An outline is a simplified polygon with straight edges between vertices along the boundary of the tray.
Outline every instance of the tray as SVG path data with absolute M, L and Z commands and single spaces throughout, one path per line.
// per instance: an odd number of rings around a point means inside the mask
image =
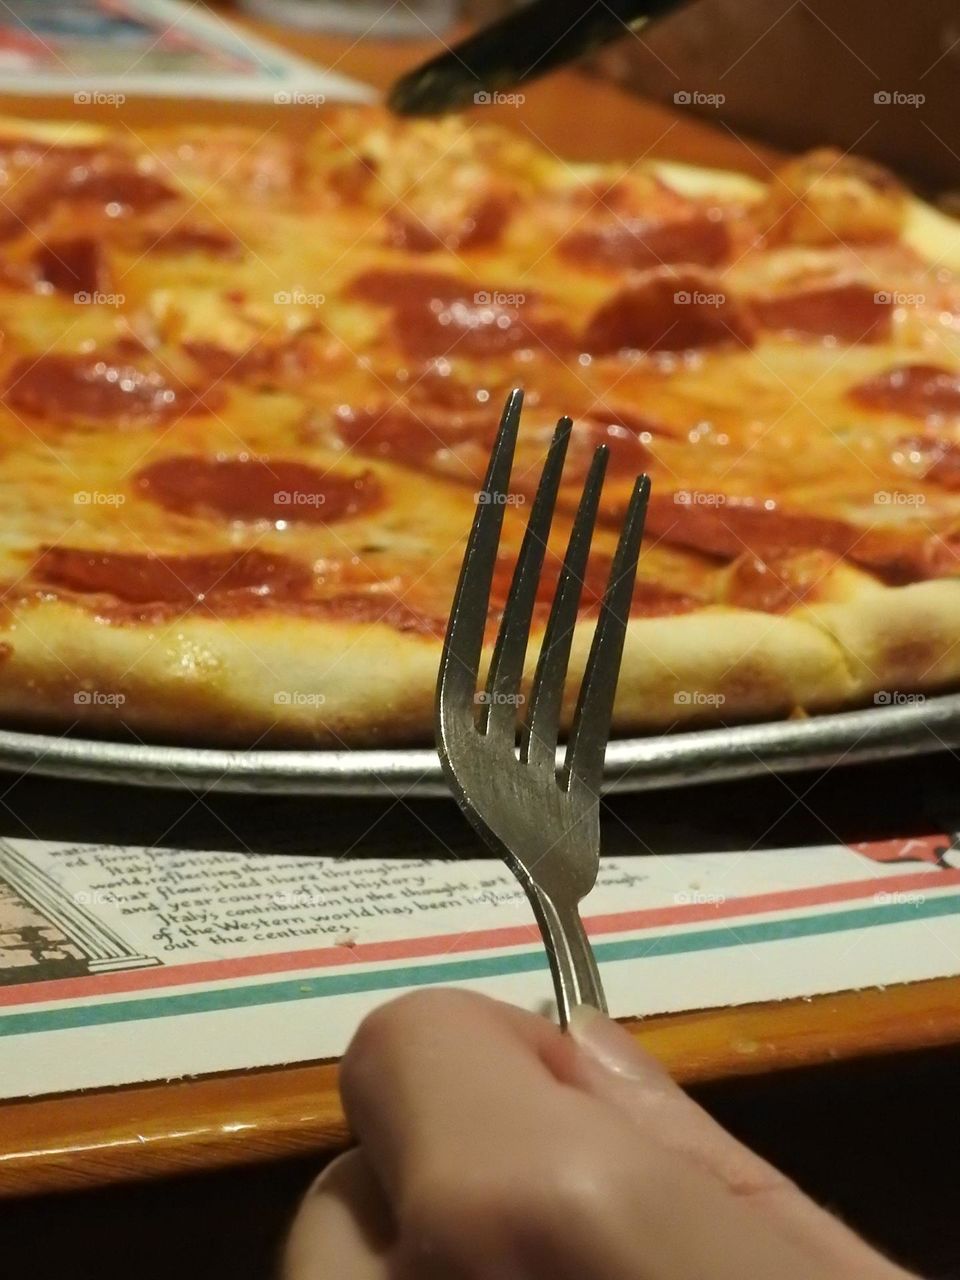
M 0 769 L 59 778 L 200 791 L 297 795 L 392 796 L 447 794 L 436 752 L 431 748 L 363 750 L 235 750 L 124 743 L 0 729 Z M 611 741 L 607 751 L 604 786 L 607 791 L 636 791 L 679 786 L 688 783 L 737 779 L 768 772 L 784 772 L 887 759 L 960 747 L 960 694 L 950 694 L 902 705 L 842 712 L 809 718 L 714 728 Z

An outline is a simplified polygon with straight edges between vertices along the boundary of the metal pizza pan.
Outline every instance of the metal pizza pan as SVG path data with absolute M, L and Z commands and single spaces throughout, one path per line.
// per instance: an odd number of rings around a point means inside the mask
M 68 779 L 194 791 L 328 796 L 443 796 L 446 792 L 437 755 L 432 748 L 329 750 L 226 749 L 123 742 L 0 729 L 0 770 Z M 720 781 L 901 757 L 960 747 L 960 694 L 956 693 L 800 719 L 715 727 L 610 741 L 606 759 L 604 788 L 608 791 L 641 791 L 709 781 Z

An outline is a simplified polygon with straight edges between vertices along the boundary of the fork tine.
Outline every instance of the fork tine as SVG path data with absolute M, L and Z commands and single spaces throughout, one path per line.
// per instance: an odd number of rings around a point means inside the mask
M 545 631 L 531 693 L 530 706 L 521 741 L 521 758 L 534 764 L 555 765 L 560 710 L 575 625 L 608 456 L 608 446 L 601 445 L 595 450 L 571 531 L 557 588 Z
M 609 576 L 580 691 L 570 738 L 567 746 L 562 777 L 564 786 L 579 783 L 595 794 L 599 794 L 604 758 L 612 714 L 650 489 L 650 479 L 644 474 L 638 478 L 632 494 Z
M 444 641 L 437 692 L 438 707 L 441 717 L 464 707 L 476 688 L 487 617 L 488 605 L 518 429 L 523 397 L 522 389 L 513 389 L 507 397 L 481 494 L 486 500 L 478 503 L 467 545 Z
M 494 731 L 506 729 L 516 720 L 516 699 L 521 679 L 534 607 L 572 425 L 570 417 L 561 417 L 558 422 L 548 452 L 525 531 L 495 646 L 487 682 L 486 700 L 480 720 L 480 729 Z

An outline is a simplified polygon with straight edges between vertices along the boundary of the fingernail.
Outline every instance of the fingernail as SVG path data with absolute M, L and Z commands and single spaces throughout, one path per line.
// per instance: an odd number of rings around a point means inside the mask
M 590 1006 L 580 1005 L 572 1010 L 568 1026 L 569 1033 L 582 1051 L 608 1071 L 619 1076 L 648 1081 L 668 1075 L 660 1063 L 639 1047 L 629 1033 L 610 1018 Z

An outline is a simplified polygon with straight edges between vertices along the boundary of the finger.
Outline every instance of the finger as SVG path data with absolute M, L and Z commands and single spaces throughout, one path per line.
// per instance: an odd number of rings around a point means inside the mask
M 751 1280 L 776 1276 L 776 1280 L 850 1280 L 906 1280 L 905 1274 L 871 1251 L 851 1264 L 823 1255 L 814 1236 L 789 1237 L 763 1207 L 736 1194 L 700 1164 L 680 1152 L 656 1146 L 638 1136 L 629 1182 L 620 1178 L 602 1184 L 602 1193 L 587 1199 L 585 1206 L 591 1218 L 591 1232 L 555 1232 L 550 1238 L 558 1245 L 551 1268 L 531 1274 L 603 1277 L 618 1280 L 704 1280 Z M 616 1139 L 607 1136 L 608 1150 L 616 1151 Z
M 838 1274 L 880 1280 L 904 1276 L 868 1250 L 858 1264 L 841 1271 L 808 1234 L 790 1239 L 755 1204 L 685 1152 L 659 1144 L 610 1100 L 558 1078 L 555 1068 L 565 1038 L 554 1027 L 483 998 L 460 992 L 425 992 L 393 1002 L 367 1020 L 344 1061 L 343 1089 L 349 1117 L 369 1148 L 371 1160 L 393 1204 L 398 1225 L 395 1275 L 406 1277 L 500 1275 L 514 1277 L 550 1276 L 552 1280 L 627 1280 L 641 1274 L 655 1280 L 742 1280 L 746 1276 L 778 1275 L 779 1280 L 833 1280 Z M 566 1053 L 578 1052 L 567 1038 Z
M 411 1170 L 422 1168 L 427 1148 L 442 1144 L 468 1151 L 487 1141 L 493 1119 L 499 1131 L 518 1124 L 524 1130 L 535 1122 L 529 1107 L 531 1098 L 545 1099 L 557 1082 L 542 1060 L 551 1042 L 560 1039 L 559 1030 L 540 1018 L 470 992 L 434 990 L 413 993 L 381 1007 L 363 1021 L 341 1064 L 340 1085 L 347 1117 L 392 1201 L 399 1196 Z
M 549 1061 L 560 1079 L 612 1104 L 627 1115 L 643 1136 L 663 1148 L 683 1154 L 704 1169 L 736 1197 L 750 1201 L 791 1239 L 813 1246 L 824 1268 L 835 1267 L 838 1273 L 878 1260 L 875 1251 L 845 1226 L 804 1195 L 794 1183 L 727 1132 L 673 1081 L 661 1064 L 641 1048 L 627 1031 L 595 1010 L 584 1007 L 575 1011 L 565 1046 L 550 1046 Z
M 281 1272 L 282 1280 L 387 1280 L 393 1232 L 389 1210 L 380 1187 L 366 1157 L 358 1148 L 334 1160 L 315 1181 L 299 1207 L 286 1243 Z

